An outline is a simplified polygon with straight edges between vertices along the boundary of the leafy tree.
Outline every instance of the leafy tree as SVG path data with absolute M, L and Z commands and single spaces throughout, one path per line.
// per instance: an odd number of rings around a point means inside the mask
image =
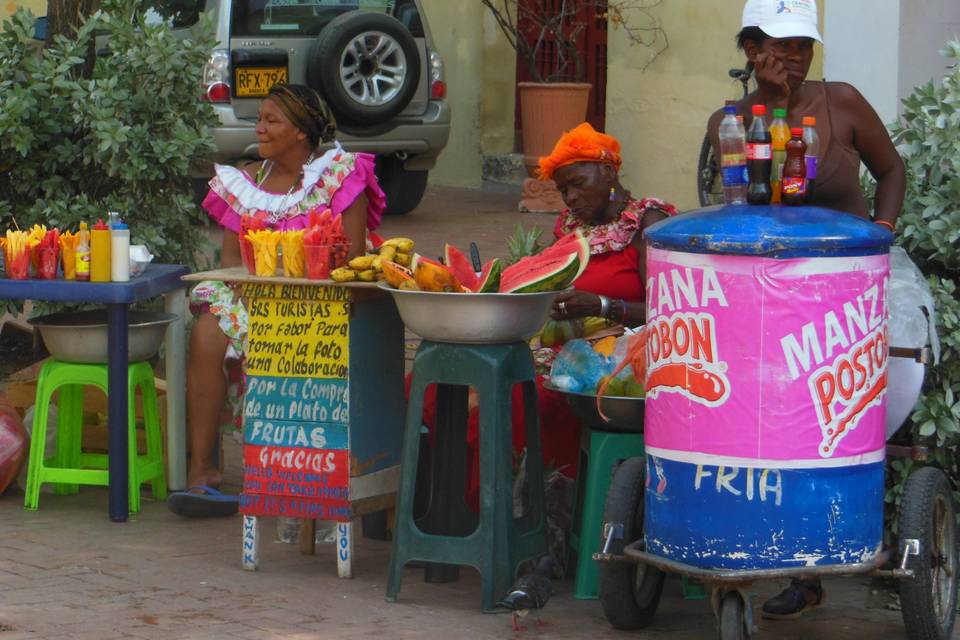
M 34 17 L 21 9 L 0 28 L 0 225 L 11 226 L 14 218 L 21 228 L 37 223 L 73 230 L 81 220 L 90 221 L 116 210 L 130 225 L 133 243 L 146 244 L 160 261 L 195 265 L 203 240 L 193 226 L 201 219 L 188 174 L 192 163 L 209 157 L 214 149 L 210 128 L 216 121 L 211 107 L 200 100 L 199 81 L 204 63 L 215 44 L 211 22 L 204 16 L 186 38 L 176 37 L 166 24 L 146 24 L 140 0 L 102 0 L 102 10 L 86 19 L 71 37 L 56 35 L 42 48 L 32 38 Z M 97 56 L 89 79 L 78 73 L 95 33 L 106 38 L 106 55 Z
M 956 488 L 960 485 L 960 339 L 960 169 L 960 41 L 952 41 L 942 53 L 949 61 L 950 67 L 946 77 L 938 83 L 929 82 L 916 88 L 903 102 L 903 115 L 891 128 L 891 135 L 905 163 L 907 172 L 907 188 L 904 206 L 897 227 L 898 241 L 927 276 L 935 299 L 937 328 L 942 347 L 941 364 L 929 369 L 922 397 L 911 417 L 913 442 L 932 447 L 930 463 L 939 466 L 949 474 Z M 893 461 L 891 465 L 891 480 L 887 495 L 887 503 L 898 506 L 904 480 L 914 464 L 909 461 Z M 868 193 L 874 185 L 867 185 Z

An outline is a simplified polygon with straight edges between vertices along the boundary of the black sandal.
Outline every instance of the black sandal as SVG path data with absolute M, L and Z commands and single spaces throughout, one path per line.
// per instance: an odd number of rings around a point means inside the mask
M 795 619 L 800 617 L 802 613 L 820 606 L 825 601 L 825 594 L 819 580 L 809 581 L 793 580 L 787 588 L 776 596 L 766 601 L 762 608 L 762 616 L 767 619 Z

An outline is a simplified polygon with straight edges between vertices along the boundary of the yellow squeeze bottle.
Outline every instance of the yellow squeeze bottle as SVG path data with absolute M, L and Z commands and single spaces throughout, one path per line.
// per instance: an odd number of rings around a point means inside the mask
M 108 226 L 100 219 L 91 229 L 91 239 L 90 282 L 111 282 L 111 235 Z

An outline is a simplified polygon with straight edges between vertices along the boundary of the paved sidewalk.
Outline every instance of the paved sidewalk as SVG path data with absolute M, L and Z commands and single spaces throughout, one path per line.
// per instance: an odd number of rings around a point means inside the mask
M 571 580 L 557 583 L 557 592 L 542 615 L 548 624 L 517 634 L 511 632 L 509 616 L 481 614 L 477 573 L 464 568 L 457 584 L 424 584 L 421 569 L 407 569 L 398 604 L 384 602 L 389 543 L 359 539 L 355 551 L 353 580 L 338 580 L 333 547 L 322 544 L 315 556 L 301 556 L 296 546 L 272 542 L 275 526 L 264 518 L 261 571 L 251 574 L 240 569 L 241 519 L 189 520 L 172 515 L 164 505 L 145 498 L 143 512 L 124 525 L 108 521 L 106 490 L 85 487 L 78 496 L 42 495 L 39 512 L 24 512 L 22 492 L 14 491 L 0 497 L 0 640 L 27 639 L 197 638 L 235 640 L 281 638 L 404 638 L 529 639 L 620 638 L 683 640 L 716 637 L 713 615 L 706 601 L 683 601 L 678 580 L 669 580 L 654 624 L 641 633 L 617 633 L 607 625 L 598 602 L 573 600 Z M 431 188 L 424 206 L 406 217 L 386 219 L 381 233 L 414 237 L 425 255 L 439 255 L 446 240 L 464 247 L 472 240 L 478 241 L 483 258 L 506 254 L 505 240 L 519 221 L 552 230 L 551 216 L 514 213 L 515 194 Z M 757 638 L 783 638 L 789 640 L 902 638 L 903 630 L 899 612 L 867 607 L 867 580 L 827 580 L 827 605 L 797 622 L 761 622 Z M 226 490 L 237 491 L 239 448 L 228 439 L 225 453 L 228 462 Z M 756 584 L 755 607 L 782 587 L 782 583 Z

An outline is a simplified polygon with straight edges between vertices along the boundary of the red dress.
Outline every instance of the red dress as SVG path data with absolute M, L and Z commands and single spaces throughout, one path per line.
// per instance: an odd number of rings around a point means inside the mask
M 673 206 L 656 199 L 630 200 L 618 220 L 608 224 L 596 226 L 585 225 L 567 210 L 557 217 L 554 234 L 558 238 L 579 228 L 590 241 L 591 253 L 589 265 L 573 285 L 576 289 L 630 302 L 639 302 L 644 300 L 644 284 L 639 271 L 639 254 L 632 243 L 636 233 L 641 232 L 643 214 L 650 208 L 673 216 L 677 212 Z M 541 445 L 545 470 L 559 470 L 570 477 L 575 477 L 579 455 L 581 425 L 571 411 L 562 394 L 544 389 L 542 376 L 537 376 L 538 407 L 541 430 Z M 476 509 L 478 504 L 479 470 L 479 409 L 471 397 L 467 436 L 469 469 L 466 493 L 467 503 Z M 518 385 L 513 392 L 512 403 L 513 445 L 518 456 L 526 446 L 523 405 L 521 389 Z M 436 404 L 435 386 L 431 385 L 427 390 L 424 401 L 423 421 L 432 433 Z

